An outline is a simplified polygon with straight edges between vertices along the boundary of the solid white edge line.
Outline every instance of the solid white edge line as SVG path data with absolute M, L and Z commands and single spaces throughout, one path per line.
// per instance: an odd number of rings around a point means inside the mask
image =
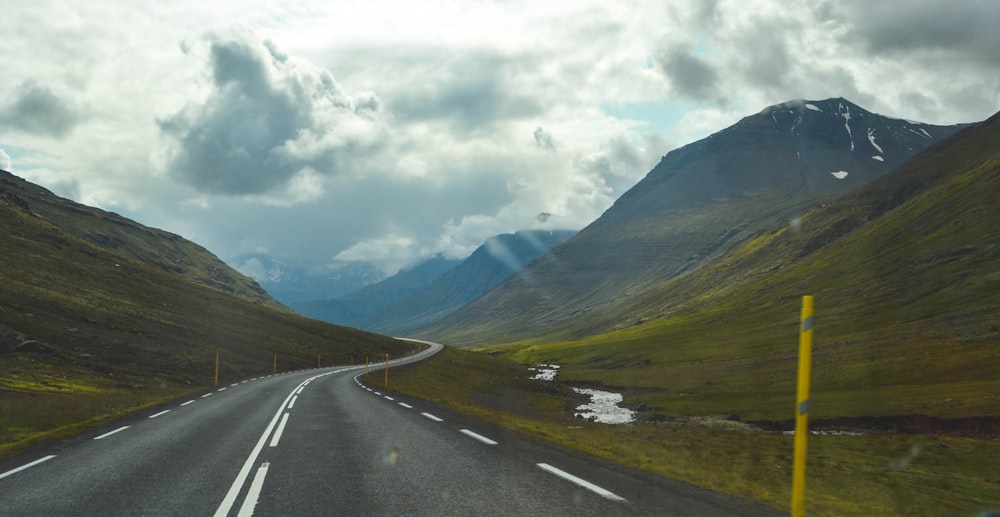
M 414 407 L 412 406 L 402 402 L 398 402 L 399 405 L 403 407 L 408 409 L 412 409 Z
M 159 412 L 148 417 L 148 419 L 151 419 L 156 418 L 170 412 L 172 410 L 166 410 Z
M 498 442 L 474 432 L 467 429 L 461 429 L 460 432 L 487 445 L 497 445 Z
M 287 407 L 287 409 L 291 409 L 293 408 L 296 401 L 297 401 L 298 395 L 295 395 L 289 403 Z
M 282 417 L 281 421 L 276 430 L 269 445 L 271 447 L 277 446 L 283 433 L 285 427 L 288 421 L 289 413 L 285 413 Z
M 548 472 L 564 479 L 581 487 L 589 490 L 607 499 L 620 502 L 628 502 L 626 499 L 616 494 L 590 482 L 561 470 L 545 463 L 537 463 L 538 467 Z
M 109 432 L 103 434 L 94 438 L 94 440 L 100 440 L 120 432 L 130 427 L 131 426 L 123 426 L 119 428 Z
M 444 420 L 436 416 L 426 412 L 422 412 L 421 415 L 427 418 L 436 422 L 441 422 Z
M 0 474 L 0 479 L 2 479 L 35 466 L 56 457 L 55 455 L 49 455 L 29 463 Z
M 188 401 L 181 404 L 180 403 L 180 407 L 182 407 L 186 406 L 195 402 L 195 400 L 190 400 Z
M 251 484 L 247 495 L 238 513 L 238 517 L 251 517 L 260 495 L 269 466 L 269 462 L 264 462 L 258 469 Z
M 217 517 L 226 517 L 235 502 L 252 467 L 278 420 L 295 390 L 292 391 L 280 405 L 277 411 L 248 457 L 223 500 L 213 516 Z

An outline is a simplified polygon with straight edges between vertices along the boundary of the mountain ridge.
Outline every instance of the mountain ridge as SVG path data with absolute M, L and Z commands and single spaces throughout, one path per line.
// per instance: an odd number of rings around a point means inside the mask
M 572 326 L 575 319 L 619 305 L 668 279 L 693 270 L 780 221 L 792 219 L 811 206 L 882 176 L 898 163 L 965 126 L 918 124 L 874 114 L 840 98 L 775 104 L 701 140 L 670 151 L 643 179 L 620 197 L 601 217 L 500 286 L 441 321 L 420 330 L 419 335 L 468 345 L 529 338 Z M 877 145 L 883 149 L 882 160 L 871 159 Z M 833 172 L 849 172 L 841 178 Z M 869 146 L 860 154 L 862 144 Z
M 0 170 L 0 190 L 21 200 L 13 202 L 25 212 L 48 221 L 64 231 L 102 248 L 128 256 L 175 274 L 188 277 L 204 285 L 274 308 L 289 310 L 273 298 L 255 281 L 241 274 L 204 248 L 175 234 L 146 226 L 116 214 L 59 197 L 47 189 L 29 182 L 7 171 Z

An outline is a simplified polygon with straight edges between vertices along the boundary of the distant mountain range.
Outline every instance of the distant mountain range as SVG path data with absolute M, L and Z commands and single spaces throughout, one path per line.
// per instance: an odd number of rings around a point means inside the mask
M 245 254 L 231 261 L 239 272 L 253 279 L 272 296 L 282 303 L 288 305 L 320 299 L 337 298 L 359 290 L 368 285 L 380 282 L 387 276 L 373 264 L 361 262 L 334 262 L 319 264 L 296 261 L 285 261 L 277 259 L 265 253 Z
M 613 310 L 667 280 L 692 271 L 779 222 L 793 220 L 811 206 L 876 179 L 963 126 L 939 126 L 891 118 L 870 112 L 842 98 L 813 101 L 798 100 L 774 105 L 704 139 L 669 152 L 647 176 L 618 199 L 598 220 L 484 296 L 418 333 L 452 343 L 472 344 L 529 338 L 564 328 L 586 335 L 592 314 Z
M 304 315 L 322 320 L 382 333 L 403 335 L 415 329 L 435 322 L 480 296 L 519 271 L 528 263 L 573 235 L 573 231 L 521 231 L 513 234 L 505 234 L 490 238 L 463 261 L 454 261 L 436 257 L 378 283 L 370 285 L 358 291 L 336 299 L 290 304 L 292 308 Z

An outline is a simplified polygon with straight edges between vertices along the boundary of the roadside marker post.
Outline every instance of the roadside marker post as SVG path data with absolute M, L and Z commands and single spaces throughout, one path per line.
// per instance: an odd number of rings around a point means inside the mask
M 384 389 L 388 388 L 389 366 L 389 355 L 387 352 L 385 355 L 385 372 Z
M 813 296 L 803 296 L 802 305 L 799 348 L 799 357 L 796 408 L 796 420 L 794 442 L 794 461 L 791 516 L 800 517 L 804 514 L 805 490 L 805 479 L 808 433 L 808 419 L 810 388 L 811 360 L 814 321 L 813 312 Z
M 276 373 L 276 353 L 274 353 L 273 366 L 273 372 L 271 373 Z
M 219 374 L 219 364 L 220 360 L 219 351 L 217 348 L 217 351 L 215 365 L 214 385 L 218 386 Z

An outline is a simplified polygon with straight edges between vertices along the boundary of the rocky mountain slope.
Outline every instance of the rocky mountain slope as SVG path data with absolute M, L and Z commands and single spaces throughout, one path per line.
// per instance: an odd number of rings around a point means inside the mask
M 958 130 L 962 126 L 936 126 L 890 118 L 867 111 L 841 98 L 818 101 L 795 101 L 772 106 L 706 138 L 668 153 L 652 171 L 591 225 L 532 264 L 525 271 L 440 322 L 421 330 L 422 334 L 455 343 L 473 344 L 538 336 L 574 326 L 576 321 L 626 304 L 637 295 L 679 275 L 690 272 L 778 222 L 794 219 L 809 207 L 878 178 L 912 156 Z

